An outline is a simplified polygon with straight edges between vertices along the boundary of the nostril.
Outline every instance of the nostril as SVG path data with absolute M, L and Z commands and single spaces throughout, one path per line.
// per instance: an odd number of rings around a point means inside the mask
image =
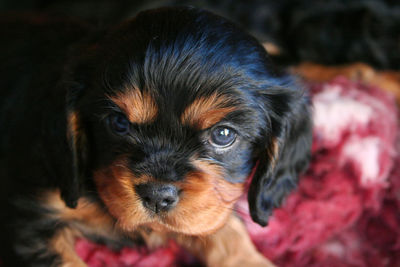
M 160 197 L 158 202 L 157 203 L 157 208 L 161 210 L 162 211 L 167 211 L 175 207 L 178 200 L 178 195 L 177 191 L 175 187 L 166 187 L 159 191 L 159 195 Z
M 168 199 L 165 199 L 160 202 L 161 206 L 167 206 L 172 202 Z
M 169 198 L 165 198 L 160 202 L 160 206 L 163 207 L 167 207 L 171 205 L 173 205 L 173 203 L 174 203 L 176 199 L 172 197 L 167 197 Z

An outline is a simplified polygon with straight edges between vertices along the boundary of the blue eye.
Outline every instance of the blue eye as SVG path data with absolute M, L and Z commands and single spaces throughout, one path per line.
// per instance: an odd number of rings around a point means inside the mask
M 210 139 L 210 143 L 216 147 L 227 147 L 233 144 L 236 139 L 237 134 L 236 131 L 231 128 L 227 127 L 218 127 L 214 129 L 213 129 L 211 133 Z
M 109 121 L 112 131 L 120 135 L 124 135 L 128 133 L 130 129 L 130 123 L 126 117 L 122 114 L 114 114 L 109 117 Z

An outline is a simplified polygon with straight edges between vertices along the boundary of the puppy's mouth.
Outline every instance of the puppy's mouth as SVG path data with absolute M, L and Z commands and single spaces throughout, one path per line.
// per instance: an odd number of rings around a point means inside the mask
M 222 167 L 198 161 L 196 164 L 197 170 L 188 174 L 183 181 L 178 181 L 170 183 L 163 181 L 158 181 L 149 177 L 135 177 L 124 164 L 114 164 L 110 167 L 95 172 L 95 181 L 100 196 L 110 213 L 117 221 L 117 225 L 126 231 L 134 231 L 137 227 L 148 226 L 154 229 L 160 229 L 178 233 L 193 235 L 200 235 L 212 233 L 222 227 L 234 208 L 234 205 L 244 192 L 245 184 L 241 183 L 231 183 L 224 179 Z

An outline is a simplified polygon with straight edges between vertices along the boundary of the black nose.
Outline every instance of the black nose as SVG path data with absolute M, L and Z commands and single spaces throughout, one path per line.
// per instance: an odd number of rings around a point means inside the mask
M 135 187 L 137 193 L 140 197 L 145 207 L 154 212 L 157 213 L 164 211 L 168 211 L 175 207 L 179 199 L 178 192 L 177 188 L 174 186 L 169 184 L 167 185 L 163 184 L 151 183 L 147 183 L 145 184 L 140 184 Z

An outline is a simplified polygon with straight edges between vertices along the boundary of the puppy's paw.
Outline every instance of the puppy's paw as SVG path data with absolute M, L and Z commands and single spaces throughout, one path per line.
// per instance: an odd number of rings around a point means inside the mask
M 241 260 L 234 260 L 226 262 L 227 263 L 222 266 L 229 267 L 244 267 L 242 266 L 251 267 L 277 267 L 273 263 L 263 256 L 261 254 L 257 253 L 258 254 L 250 255 L 245 258 L 239 259 Z
M 81 260 L 73 260 L 75 261 L 70 261 L 62 263 L 60 266 L 61 267 L 88 267 L 88 265 Z

